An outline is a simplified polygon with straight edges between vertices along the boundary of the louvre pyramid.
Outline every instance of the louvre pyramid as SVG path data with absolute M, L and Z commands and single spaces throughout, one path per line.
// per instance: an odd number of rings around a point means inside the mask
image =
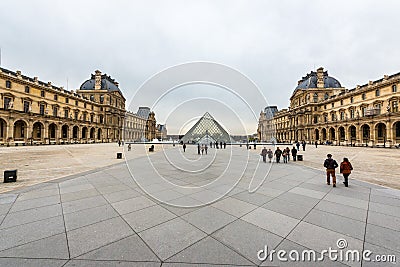
M 230 142 L 231 140 L 230 136 L 222 126 L 207 112 L 196 122 L 196 124 L 180 139 L 185 143 L 193 143 L 191 142 L 198 143 L 221 142 Z

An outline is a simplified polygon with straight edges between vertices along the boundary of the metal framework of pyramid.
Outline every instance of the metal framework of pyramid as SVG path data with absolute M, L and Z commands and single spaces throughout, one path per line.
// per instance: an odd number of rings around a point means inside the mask
M 221 142 L 230 142 L 231 140 L 230 136 L 224 128 L 207 112 L 196 122 L 196 124 L 180 139 L 185 143 L 200 143 Z

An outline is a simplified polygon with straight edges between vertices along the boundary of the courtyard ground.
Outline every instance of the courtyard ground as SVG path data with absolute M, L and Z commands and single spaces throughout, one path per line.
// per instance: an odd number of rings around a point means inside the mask
M 311 156 L 304 154 L 306 161 L 301 163 L 277 164 L 261 163 L 259 153 L 237 147 L 221 150 L 209 149 L 208 155 L 198 156 L 195 147 L 189 146 L 185 153 L 178 147 L 159 148 L 148 156 L 134 156 L 145 152 L 144 147 L 135 147 L 125 154 L 128 165 L 123 162 L 21 188 L 0 194 L 0 266 L 160 266 L 164 267 L 211 266 L 396 266 L 394 262 L 376 262 L 377 256 L 400 260 L 400 191 L 351 179 L 350 187 L 346 188 L 340 184 L 335 188 L 325 184 L 323 170 L 303 166 Z M 312 250 L 319 259 L 328 248 L 340 251 L 371 251 L 370 260 L 348 261 L 343 257 L 333 261 L 325 254 L 324 260 L 280 261 L 275 257 L 264 259 L 259 258 L 266 246 L 270 255 L 272 250 L 296 251 L 300 253 Z

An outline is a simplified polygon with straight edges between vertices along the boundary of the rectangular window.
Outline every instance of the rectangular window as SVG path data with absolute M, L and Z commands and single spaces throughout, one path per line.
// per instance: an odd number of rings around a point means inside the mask
M 366 94 L 364 92 L 362 95 L 362 100 L 366 100 Z
M 69 98 L 67 96 L 65 99 L 65 103 L 69 103 Z
M 341 99 L 340 104 L 343 105 L 343 100 L 342 101 Z
M 318 123 L 318 116 L 314 116 L 314 123 Z
M 351 109 L 350 112 L 350 118 L 353 119 L 354 119 L 355 116 L 353 115 L 355 115 L 354 110 L 355 109 Z
M 375 115 L 380 115 L 381 113 L 381 104 L 377 104 L 375 107 Z
M 83 121 L 86 121 L 86 113 L 84 113 L 83 116 Z
M 334 107 L 334 103 L 332 103 L 331 105 L 332 109 Z
M 377 97 L 380 96 L 380 89 L 376 89 L 375 94 Z
M 30 93 L 30 87 L 29 86 L 25 86 L 25 93 Z
M 86 101 L 84 104 L 84 108 L 88 107 L 87 106 Z
M 78 120 L 78 116 L 79 112 L 77 111 L 75 111 L 75 120 Z
M 94 95 L 90 95 L 90 100 L 93 101 L 94 101 Z
M 78 100 L 76 100 L 75 103 L 76 106 L 78 106 Z
M 90 122 L 93 122 L 94 118 L 94 115 L 92 113 L 90 116 Z
M 8 81 L 7 79 L 6 84 L 6 88 L 11 89 L 11 81 Z
M 56 93 L 54 96 L 54 100 L 57 101 L 58 101 L 58 95 Z
M 354 103 L 354 97 L 351 97 L 350 101 L 352 102 L 350 103 Z
M 398 112 L 398 102 L 397 101 L 393 101 L 392 104 L 392 112 Z
M 45 105 L 44 104 L 40 104 L 40 115 L 44 115 L 45 113 Z
M 101 95 L 100 98 L 100 103 L 103 104 L 104 102 L 104 95 Z
M 362 117 L 366 116 L 366 107 L 362 107 L 361 109 L 362 113 Z
M 397 92 L 397 85 L 392 85 L 392 91 L 393 93 Z
M 99 117 L 99 121 L 102 125 L 103 121 L 103 116 L 101 114 Z
M 45 91 L 43 89 L 41 92 L 41 97 L 45 97 Z
M 10 108 L 10 106 L 11 98 L 7 97 L 4 97 L 4 109 L 6 110 Z
M 53 107 L 53 116 L 56 117 L 58 116 L 58 108 L 57 107 Z
M 64 118 L 68 119 L 69 117 L 69 113 L 68 109 L 65 109 L 64 112 Z
M 28 101 L 24 101 L 23 104 L 23 111 L 26 113 L 28 113 L 30 108 L 30 102 Z

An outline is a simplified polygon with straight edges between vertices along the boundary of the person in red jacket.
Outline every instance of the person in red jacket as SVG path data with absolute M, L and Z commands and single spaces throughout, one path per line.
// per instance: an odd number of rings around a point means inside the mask
M 342 173 L 344 178 L 344 182 L 345 187 L 348 187 L 348 178 L 351 173 L 351 172 L 353 169 L 352 165 L 351 164 L 348 159 L 349 158 L 344 158 L 342 163 L 340 165 L 340 173 Z

